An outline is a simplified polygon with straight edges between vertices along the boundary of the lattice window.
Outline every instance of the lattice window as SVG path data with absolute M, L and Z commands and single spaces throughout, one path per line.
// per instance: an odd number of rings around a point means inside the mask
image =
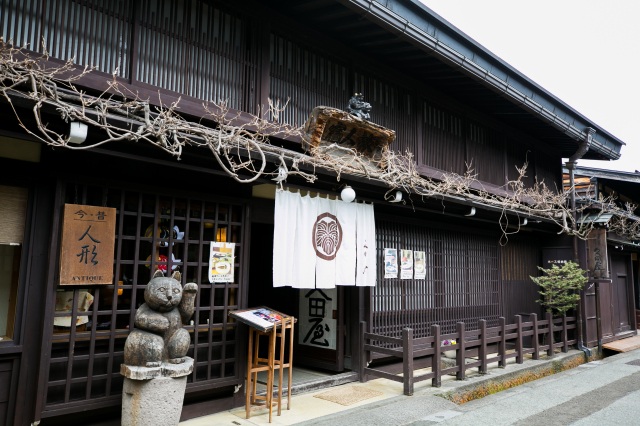
M 231 108 L 252 112 L 256 106 L 255 91 L 249 90 L 255 87 L 257 49 L 249 49 L 247 21 L 205 1 L 177 2 L 170 0 L 146 0 L 141 2 L 139 16 L 146 19 L 139 22 L 139 33 L 136 41 L 138 48 L 137 78 L 142 82 L 207 101 L 224 102 Z
M 504 138 L 498 131 L 475 122 L 469 121 L 469 131 L 467 144 L 466 163 L 473 169 L 473 173 L 477 175 L 477 179 L 484 182 L 488 182 L 497 185 L 502 185 L 505 183 Z M 508 166 L 514 168 L 512 164 Z M 518 167 L 522 167 L 521 163 Z
M 131 37 L 132 27 L 130 17 L 132 9 L 130 1 L 89 0 L 81 1 L 59 0 L 40 1 L 30 0 L 0 0 L 1 5 L 0 20 L 0 29 L 6 41 L 11 41 L 15 45 L 40 53 L 47 52 L 51 57 L 63 60 L 73 59 L 79 65 L 95 66 L 99 71 L 110 73 L 117 71 L 118 76 L 129 77 Z
M 177 2 L 170 0 L 115 1 L 107 0 L 0 0 L 0 36 L 16 45 L 38 53 L 47 52 L 53 59 L 72 60 L 77 64 L 94 67 L 101 72 L 140 82 L 206 101 L 225 102 L 228 107 L 251 112 L 257 108 L 256 88 L 258 48 L 248 48 L 256 43 L 251 42 L 246 18 L 239 17 L 205 0 L 189 2 Z
M 395 131 L 397 138 L 389 148 L 404 155 L 407 151 L 417 155 L 421 150 L 417 133 L 416 116 L 412 91 L 398 84 L 391 84 L 386 79 L 374 74 L 369 70 L 355 69 L 354 74 L 354 92 L 363 93 L 365 101 L 369 102 L 372 106 L 371 121 L 387 128 Z
M 502 284 L 502 291 L 505 302 L 505 318 L 510 322 L 518 314 L 542 313 L 539 304 L 535 302 L 540 298 L 538 286 L 529 277 L 539 275 L 538 267 L 541 263 L 540 255 L 542 248 L 539 241 L 519 237 L 515 235 L 509 238 L 509 243 L 500 248 Z
M 192 344 L 188 355 L 195 359 L 194 371 L 188 378 L 187 394 L 192 389 L 202 390 L 241 382 L 236 336 L 237 326 L 228 316 L 228 311 L 237 309 L 241 294 L 239 284 L 243 278 L 243 256 L 245 212 L 243 204 L 227 203 L 185 197 L 154 194 L 125 189 L 69 185 L 65 202 L 113 207 L 117 210 L 114 274 L 117 278 L 115 285 L 58 287 L 56 292 L 61 302 L 55 312 L 44 410 L 57 410 L 93 403 L 101 405 L 120 402 L 123 379 L 119 372 L 123 357 L 123 348 L 129 330 L 133 328 L 135 311 L 144 301 L 144 289 L 156 268 L 182 271 L 182 283 L 195 282 L 199 286 L 193 323 L 185 327 L 192 335 Z M 209 248 L 212 241 L 235 242 L 234 283 L 209 283 Z M 173 232 L 175 226 L 184 234 L 183 239 Z
M 346 109 L 350 95 L 348 85 L 349 71 L 347 67 L 337 59 L 294 42 L 278 35 L 272 33 L 270 41 L 270 82 L 269 97 L 275 101 L 280 101 L 283 105 L 289 98 L 289 105 L 280 118 L 281 122 L 299 126 L 304 124 L 313 108 L 322 105 Z
M 398 337 L 404 327 L 412 327 L 415 337 L 428 336 L 431 324 L 439 324 L 445 332 L 453 332 L 457 322 L 464 321 L 468 328 L 475 328 L 479 319 L 494 321 L 500 316 L 500 296 L 499 253 L 497 239 L 453 231 L 448 231 L 394 221 L 378 220 L 376 224 L 377 245 L 381 253 L 384 248 L 406 249 L 425 252 L 426 274 L 425 279 L 384 279 L 383 262 L 379 260 L 378 283 L 372 290 L 373 332 Z
M 466 170 L 465 160 L 466 160 L 465 140 L 462 117 L 444 109 L 423 101 L 422 109 L 423 113 L 423 132 L 422 136 L 424 148 L 422 158 L 419 158 L 422 164 L 441 170 L 460 174 L 464 174 Z

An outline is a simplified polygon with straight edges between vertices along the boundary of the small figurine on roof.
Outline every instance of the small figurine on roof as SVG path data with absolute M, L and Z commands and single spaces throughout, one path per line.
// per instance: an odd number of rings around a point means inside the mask
M 349 103 L 347 110 L 349 113 L 358 117 L 365 120 L 369 120 L 370 118 L 371 104 L 363 100 L 363 93 L 354 93 L 354 95 L 350 98 Z

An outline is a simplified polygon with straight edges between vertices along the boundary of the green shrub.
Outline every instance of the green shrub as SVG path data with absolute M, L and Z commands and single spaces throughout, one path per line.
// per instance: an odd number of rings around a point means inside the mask
M 546 311 L 558 316 L 562 316 L 572 309 L 576 307 L 580 299 L 579 291 L 583 289 L 588 280 L 586 273 L 577 263 L 570 261 L 560 267 L 554 265 L 549 269 L 538 267 L 544 275 L 537 277 L 530 277 L 540 288 L 539 292 L 542 298 L 536 301 L 540 303 L 545 307 Z

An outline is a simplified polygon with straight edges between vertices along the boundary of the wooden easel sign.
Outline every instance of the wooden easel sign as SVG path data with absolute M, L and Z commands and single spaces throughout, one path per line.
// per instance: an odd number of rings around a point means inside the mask
M 247 372 L 245 402 L 246 419 L 250 418 L 252 406 L 267 407 L 269 414 L 269 424 L 272 420 L 273 405 L 277 405 L 277 415 L 281 414 L 283 387 L 283 370 L 288 368 L 287 383 L 287 409 L 291 409 L 291 396 L 293 356 L 293 338 L 295 318 L 281 313 L 270 308 L 262 306 L 262 307 L 233 311 L 228 315 L 250 326 L 248 340 Z M 267 372 L 266 393 L 262 395 L 257 392 L 258 373 Z M 267 358 L 260 355 L 260 339 L 267 339 Z M 287 329 L 289 333 L 288 361 L 285 361 L 285 346 Z M 274 385 L 278 388 L 274 402 Z M 280 343 L 278 353 L 276 349 L 278 338 Z M 277 379 L 274 371 L 278 371 Z
M 242 322 L 263 332 L 269 331 L 276 325 L 281 324 L 283 318 L 287 318 L 290 316 L 267 307 L 260 307 L 234 311 L 229 313 L 230 316 L 237 319 Z

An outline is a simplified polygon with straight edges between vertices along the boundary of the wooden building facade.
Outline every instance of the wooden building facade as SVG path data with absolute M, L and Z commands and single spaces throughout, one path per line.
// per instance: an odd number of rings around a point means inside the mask
M 28 80 L 15 84 L 3 70 L 0 136 L 0 184 L 3 262 L 0 357 L 0 399 L 0 421 L 9 424 L 66 424 L 71 415 L 89 424 L 118 413 L 121 401 L 123 346 L 153 270 L 181 270 L 185 281 L 200 286 L 190 331 L 195 368 L 188 380 L 183 419 L 243 404 L 246 329 L 228 318 L 229 311 L 262 304 L 298 316 L 304 295 L 299 289 L 272 287 L 274 177 L 279 165 L 278 155 L 267 156 L 266 174 L 244 183 L 217 162 L 209 151 L 186 145 L 177 159 L 156 145 L 124 138 L 96 146 L 109 135 L 102 126 L 89 126 L 84 143 L 53 147 L 42 131 L 69 136 L 69 117 L 51 102 L 35 99 Z M 157 114 L 175 103 L 182 119 L 215 130 L 219 125 L 202 105 L 225 104 L 234 123 L 247 124 L 256 116 L 295 127 L 303 125 L 314 107 L 324 105 L 345 110 L 350 96 L 359 91 L 372 106 L 371 121 L 397 132 L 392 151 L 412 154 L 418 174 L 439 182 L 471 171 L 470 185 L 476 192 L 500 196 L 508 193 L 523 164 L 528 166 L 521 182 L 529 188 L 543 181 L 551 189 L 562 186 L 562 159 L 572 157 L 591 134 L 590 147 L 583 158 L 608 160 L 618 158 L 622 143 L 418 3 L 410 0 L 285 0 L 281 1 L 141 0 L 0 0 L 0 26 L 4 63 L 17 63 L 29 54 L 38 66 L 53 69 L 71 58 L 78 67 L 55 78 L 80 74 L 84 66 L 96 68 L 72 83 L 84 95 L 98 97 L 110 92 L 125 110 L 127 101 L 142 100 Z M 438 196 L 405 195 L 405 203 L 389 203 L 383 195 L 390 189 L 385 183 L 363 175 L 337 174 L 335 170 L 307 167 L 315 182 L 291 174 L 287 187 L 335 196 L 345 180 L 357 191 L 358 199 L 375 204 L 378 280 L 374 288 L 339 287 L 330 295 L 338 338 L 335 349 L 320 349 L 297 344 L 296 355 L 300 364 L 337 372 L 357 371 L 361 350 L 356 339 L 359 321 L 366 321 L 373 332 L 397 336 L 405 326 L 421 337 L 437 322 L 447 331 L 463 320 L 472 329 L 481 318 L 492 322 L 521 313 L 539 312 L 536 288 L 528 276 L 537 274 L 544 248 L 567 246 L 554 220 L 450 194 Z M 64 206 L 85 205 L 116 209 L 112 284 L 59 285 Z M 425 279 L 384 279 L 382 250 L 386 247 L 422 251 L 427 255 Z M 212 242 L 234 243 L 233 282 L 216 283 L 208 280 L 208 250 Z M 108 124 L 123 129 L 143 129 L 145 123 L 139 111 L 108 117 Z M 268 144 L 304 155 L 300 137 L 274 133 Z M 277 115 L 264 115 L 270 100 L 288 106 Z M 62 97 L 72 104 L 78 92 L 60 87 Z
M 594 229 L 590 233 L 590 238 L 579 243 L 578 247 L 591 279 L 583 301 L 586 319 L 585 343 L 593 347 L 636 335 L 640 317 L 640 291 L 638 287 L 638 278 L 640 274 L 638 259 L 640 251 L 640 220 L 637 195 L 640 176 L 636 173 L 618 171 L 578 166 L 574 172 L 577 204 L 585 210 L 581 214 L 583 224 L 593 225 Z M 604 260 L 601 271 L 594 267 L 595 263 L 593 253 L 596 250 L 602 251 Z M 568 185 L 570 170 L 564 169 L 565 185 Z M 607 213 L 603 213 L 602 204 L 614 206 Z

